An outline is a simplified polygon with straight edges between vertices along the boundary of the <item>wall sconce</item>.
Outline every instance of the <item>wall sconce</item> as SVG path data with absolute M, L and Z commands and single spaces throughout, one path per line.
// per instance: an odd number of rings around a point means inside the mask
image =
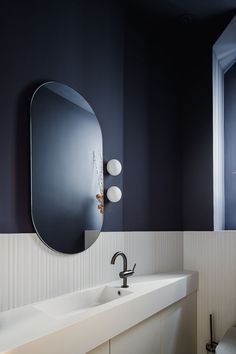
M 122 192 L 121 192 L 120 188 L 119 188 L 116 186 L 113 186 L 109 187 L 106 194 L 109 201 L 114 203 L 119 202 L 122 196 Z
M 119 160 L 115 159 L 112 159 L 108 161 L 107 166 L 107 170 L 110 175 L 115 176 L 119 175 L 120 174 L 122 170 L 122 166 Z

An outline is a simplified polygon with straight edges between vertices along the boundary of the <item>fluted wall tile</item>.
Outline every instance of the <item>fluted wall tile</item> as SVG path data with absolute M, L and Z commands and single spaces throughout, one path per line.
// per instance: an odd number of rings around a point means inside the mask
M 198 354 L 206 353 L 205 345 L 209 340 L 209 314 L 214 312 L 215 322 L 215 331 L 216 339 L 220 340 L 228 328 L 236 324 L 236 231 L 216 231 L 214 232 L 184 232 L 184 269 L 198 270 L 199 274 L 198 309 Z
M 177 270 L 183 270 L 183 232 L 160 232 L 158 238 L 155 239 L 156 244 L 155 251 L 155 272 L 169 272 Z
M 46 247 L 35 234 L 0 234 L 0 309 L 2 311 L 73 291 L 94 286 L 117 279 L 122 265 L 122 260 L 118 258 L 115 265 L 110 264 L 111 257 L 118 250 L 126 252 L 130 267 L 136 262 L 137 264 L 136 274 L 141 274 L 182 269 L 182 246 L 183 238 L 181 233 L 169 232 L 103 232 L 97 240 L 89 249 L 82 253 L 74 255 L 64 255 L 53 251 Z
M 125 232 L 125 249 L 131 266 L 135 263 L 137 263 L 136 272 L 141 275 L 142 274 L 173 271 L 183 269 L 183 232 Z

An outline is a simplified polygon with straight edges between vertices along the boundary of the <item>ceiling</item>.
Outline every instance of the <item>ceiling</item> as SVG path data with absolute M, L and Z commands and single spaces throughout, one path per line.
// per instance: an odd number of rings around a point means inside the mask
M 182 15 L 188 14 L 197 19 L 210 17 L 223 14 L 223 13 L 236 11 L 236 0 L 136 0 L 135 3 L 138 3 L 148 11 L 157 12 L 155 13 L 161 16 L 174 17 L 184 16 Z

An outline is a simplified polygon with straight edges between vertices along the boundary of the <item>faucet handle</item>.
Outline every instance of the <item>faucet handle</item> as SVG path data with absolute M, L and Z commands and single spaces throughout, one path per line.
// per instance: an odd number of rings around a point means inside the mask
M 119 276 L 122 278 L 126 278 L 133 275 L 134 274 L 135 266 L 136 268 L 136 263 L 135 263 L 132 270 L 130 269 L 131 270 L 126 270 L 119 273 Z

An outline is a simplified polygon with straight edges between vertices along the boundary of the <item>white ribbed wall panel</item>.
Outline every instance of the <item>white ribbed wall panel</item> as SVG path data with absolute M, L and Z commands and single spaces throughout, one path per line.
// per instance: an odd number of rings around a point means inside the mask
M 122 266 L 122 259 L 117 260 L 115 265 L 110 264 L 111 257 L 118 250 L 123 251 L 127 254 L 130 267 L 137 262 L 136 274 L 181 270 L 183 266 L 183 236 L 181 232 L 104 232 L 92 246 L 84 252 L 76 255 L 65 255 L 54 252 L 47 248 L 39 239 L 36 234 L 0 234 L 0 305 L 2 311 L 65 293 L 111 281 L 117 278 Z
M 183 232 L 125 232 L 125 249 L 128 259 L 130 267 L 135 263 L 137 263 L 136 271 L 139 275 L 143 274 L 152 273 L 165 272 L 183 269 Z
M 205 345 L 209 340 L 209 314 L 214 312 L 215 318 L 215 329 L 216 339 L 220 340 L 229 327 L 236 324 L 236 231 L 219 231 L 215 232 L 184 232 L 184 269 L 189 269 L 199 271 L 198 311 L 198 354 L 206 354 Z

